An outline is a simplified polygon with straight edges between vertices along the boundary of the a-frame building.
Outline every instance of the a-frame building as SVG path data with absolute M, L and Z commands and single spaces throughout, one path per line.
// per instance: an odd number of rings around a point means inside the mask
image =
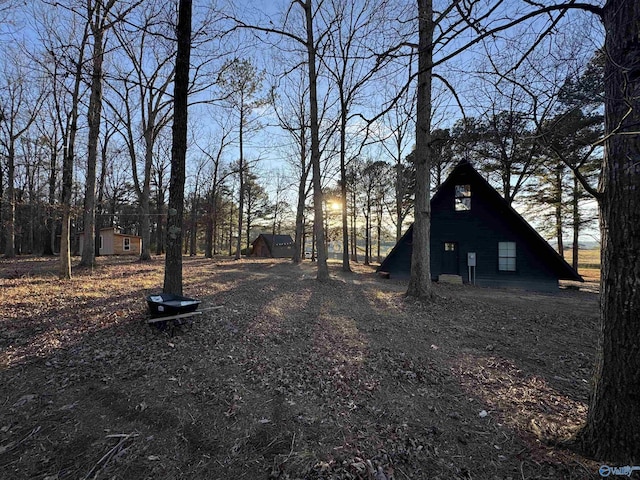
M 511 287 L 549 291 L 557 290 L 559 279 L 582 281 L 582 277 L 540 236 L 468 162 L 463 160 L 454 169 L 432 198 L 430 244 L 431 275 L 433 280 L 457 278 L 463 282 L 492 287 Z M 410 275 L 413 229 L 412 225 L 377 269 L 393 278 L 406 278 Z

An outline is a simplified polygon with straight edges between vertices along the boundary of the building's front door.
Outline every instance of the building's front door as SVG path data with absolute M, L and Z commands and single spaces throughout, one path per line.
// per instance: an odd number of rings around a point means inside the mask
M 444 242 L 442 261 L 442 273 L 446 274 L 459 275 L 458 247 L 458 242 Z

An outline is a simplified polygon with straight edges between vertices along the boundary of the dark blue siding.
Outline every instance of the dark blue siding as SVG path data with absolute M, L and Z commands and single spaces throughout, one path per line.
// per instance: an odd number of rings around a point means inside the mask
M 469 282 L 467 252 L 476 252 L 475 282 L 479 286 L 516 286 L 539 289 L 558 288 L 557 276 L 540 259 L 541 252 L 530 239 L 530 233 L 508 221 L 510 216 L 504 207 L 496 202 L 492 202 L 485 186 L 468 177 L 457 180 L 461 183 L 471 184 L 471 211 L 456 211 L 454 207 L 455 185 L 451 184 L 444 187 L 432 204 L 431 243 L 431 270 L 433 279 L 437 279 L 442 272 L 442 258 L 445 242 L 457 242 L 459 251 L 459 273 L 465 282 Z M 516 272 L 506 272 L 498 270 L 498 242 L 516 242 Z

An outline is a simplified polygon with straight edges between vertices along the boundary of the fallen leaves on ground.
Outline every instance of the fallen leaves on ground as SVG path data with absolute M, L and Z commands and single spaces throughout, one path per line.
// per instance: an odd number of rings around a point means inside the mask
M 354 273 L 340 273 L 338 265 L 331 265 L 332 281 L 318 283 L 311 263 L 296 266 L 284 261 L 184 258 L 185 294 L 202 300 L 202 308 L 217 306 L 186 325 L 161 331 L 146 324 L 145 295 L 161 291 L 163 261 L 159 257 L 144 265 L 126 258 L 101 258 L 94 271 L 80 270 L 72 280 L 60 281 L 55 277 L 56 259 L 28 258 L 0 262 L 3 302 L 0 323 L 0 380 L 2 387 L 0 422 L 0 477 L 20 479 L 171 479 L 175 478 L 320 479 L 508 479 L 597 478 L 597 465 L 553 444 L 573 432 L 584 419 L 596 334 L 597 296 L 574 291 L 548 295 L 447 285 L 436 286 L 437 299 L 427 304 L 404 298 L 404 284 L 378 279 L 370 268 L 354 265 Z

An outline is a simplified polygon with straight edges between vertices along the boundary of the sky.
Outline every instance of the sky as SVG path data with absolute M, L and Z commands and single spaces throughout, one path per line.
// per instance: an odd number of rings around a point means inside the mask
M 483 82 L 479 82 L 480 75 L 472 72 L 484 72 L 483 77 L 493 67 L 488 60 L 489 55 L 501 65 L 515 64 L 527 47 L 513 40 L 514 36 L 529 43 L 534 42 L 545 18 L 518 28 L 508 36 L 500 34 L 489 44 L 479 44 L 436 69 L 447 83 L 435 79 L 434 84 L 434 128 L 450 127 L 461 115 L 459 100 L 466 115 L 473 116 L 485 111 L 489 102 L 500 102 L 495 93 L 496 86 L 504 87 L 505 81 L 494 76 Z M 586 15 L 571 14 L 550 42 L 542 42 L 515 77 L 530 87 L 544 91 L 550 79 L 556 82 L 577 68 L 572 61 L 587 55 L 602 43 L 602 33 L 595 21 Z M 262 107 L 254 112 L 262 128 L 248 135 L 245 146 L 247 158 L 257 161 L 256 169 L 273 195 L 275 172 L 288 171 L 286 159 L 291 156 L 291 138 L 276 125 L 277 121 L 269 107 Z M 267 38 L 268 44 L 258 42 L 253 35 L 243 31 L 243 38 L 228 37 L 224 42 L 201 44 L 196 47 L 195 58 L 218 48 L 233 55 L 250 58 L 258 67 L 268 70 L 264 84 L 265 95 L 274 78 L 296 62 L 290 59 L 292 47 L 271 34 Z M 260 1 L 238 0 L 226 2 L 222 0 L 216 4 L 227 12 L 231 11 L 249 22 L 278 27 L 282 24 L 281 13 L 289 1 Z M 38 32 L 29 29 L 38 28 L 31 15 L 38 2 L 31 2 L 23 7 L 28 16 L 17 14 L 8 15 L 0 10 L 0 41 L 10 42 L 12 35 L 34 40 Z M 212 106 L 199 105 L 191 107 L 190 114 L 194 135 L 200 143 L 210 136 L 215 138 L 218 128 L 212 118 L 218 119 L 230 114 Z M 397 78 L 392 76 L 381 78 L 364 87 L 357 108 L 368 117 L 376 113 L 382 94 L 406 80 L 406 76 Z M 195 2 L 195 25 L 203 25 L 210 31 L 216 26 L 205 12 L 211 3 Z M 445 55 L 470 37 L 468 31 L 460 35 L 443 50 L 438 50 L 437 55 Z M 392 13 L 412 12 L 414 2 L 398 0 Z M 364 148 L 363 154 L 376 158 L 384 158 L 384 151 L 378 145 Z M 378 32 L 382 43 L 394 34 L 392 23 L 384 23 L 384 29 Z M 501 13 L 512 15 L 523 2 L 509 1 Z M 228 162 L 237 159 L 237 141 L 230 145 L 225 155 Z M 350 123 L 349 131 L 355 138 L 362 122 L 355 120 Z M 197 149 L 191 148 L 191 175 L 195 174 Z M 414 143 L 414 135 L 408 135 L 404 147 L 407 154 Z M 389 131 L 380 123 L 373 127 L 373 131 Z M 337 177 L 335 168 L 327 178 L 329 182 Z M 220 66 L 222 59 L 211 61 L 211 66 Z M 448 86 L 455 88 L 457 98 L 449 93 Z M 436 1 L 436 8 L 449 3 Z M 550 65 L 551 69 L 542 73 L 542 67 Z M 294 194 L 289 194 L 290 202 L 294 203 Z M 415 41 L 415 35 L 409 39 Z

